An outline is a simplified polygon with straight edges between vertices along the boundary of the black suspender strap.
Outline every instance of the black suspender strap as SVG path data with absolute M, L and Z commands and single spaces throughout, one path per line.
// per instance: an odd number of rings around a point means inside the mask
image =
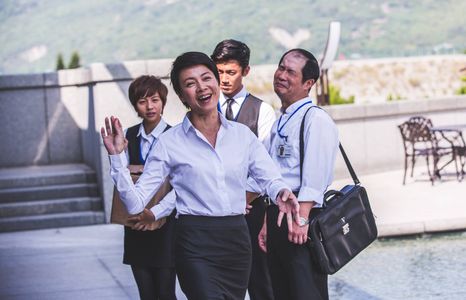
M 313 107 L 321 109 L 320 107 L 316 106 L 310 106 L 306 111 L 303 116 L 303 117 L 300 128 L 300 138 L 299 142 L 300 152 L 300 185 L 301 187 L 303 172 L 304 149 L 304 129 L 305 119 L 308 112 Z M 360 182 L 342 146 L 340 142 L 339 144 L 339 148 L 344 160 L 346 165 L 355 184 L 356 185 L 360 184 Z

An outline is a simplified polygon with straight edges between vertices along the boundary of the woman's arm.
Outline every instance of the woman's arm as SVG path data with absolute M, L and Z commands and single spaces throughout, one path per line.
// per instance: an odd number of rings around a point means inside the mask
M 113 181 L 120 194 L 120 197 L 130 214 L 136 214 L 142 212 L 147 204 L 159 188 L 168 173 L 164 159 L 159 157 L 157 159 L 153 153 L 158 153 L 163 152 L 161 156 L 167 154 L 163 150 L 161 143 L 157 143 L 154 149 L 151 153 L 145 166 L 144 171 L 138 181 L 134 185 L 131 178 L 130 173 L 127 167 L 128 164 L 127 157 L 124 151 L 126 145 L 123 130 L 120 122 L 117 117 L 105 118 L 105 128 L 100 129 L 104 144 L 110 157 L 110 161 L 111 165 L 110 172 Z

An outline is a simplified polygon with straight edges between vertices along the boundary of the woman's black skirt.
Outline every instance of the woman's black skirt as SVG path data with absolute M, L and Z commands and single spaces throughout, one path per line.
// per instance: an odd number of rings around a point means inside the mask
M 125 226 L 124 243 L 124 250 L 123 263 L 135 266 L 158 268 L 174 268 L 175 266 L 174 250 L 175 230 L 175 211 L 169 216 L 167 218 L 167 222 L 159 229 L 152 231 L 137 231 Z
M 188 216 L 182 214 L 177 221 L 176 228 L 176 239 L 175 243 L 176 269 L 181 288 L 189 300 L 221 299 L 244 299 L 248 284 L 251 264 L 251 244 L 247 224 L 243 215 L 222 217 Z

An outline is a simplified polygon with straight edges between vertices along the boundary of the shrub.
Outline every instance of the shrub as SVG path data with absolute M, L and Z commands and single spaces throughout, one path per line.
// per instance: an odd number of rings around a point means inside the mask
M 396 96 L 391 94 L 390 92 L 387 97 L 387 101 L 389 102 L 394 101 L 403 100 L 403 99 L 400 95 L 396 95 Z
M 329 85 L 329 104 L 331 105 L 350 104 L 354 103 L 354 98 L 356 98 L 352 95 L 348 98 L 343 98 L 340 94 L 340 89 L 337 87 L 333 85 Z
M 81 67 L 80 62 L 80 57 L 77 51 L 74 51 L 72 54 L 70 62 L 68 66 L 68 69 L 73 69 Z
M 466 76 L 463 76 L 461 79 L 461 80 L 463 83 L 463 85 L 457 90 L 457 94 L 460 95 L 466 95 Z
M 59 70 L 65 69 L 65 65 L 64 63 L 63 56 L 60 52 L 57 56 L 56 67 L 57 72 Z

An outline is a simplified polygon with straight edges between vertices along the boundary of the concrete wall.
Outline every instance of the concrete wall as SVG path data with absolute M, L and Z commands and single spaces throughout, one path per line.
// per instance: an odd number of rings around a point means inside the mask
M 85 163 L 96 170 L 105 204 L 105 210 L 109 212 L 113 186 L 108 175 L 108 159 L 100 138 L 100 130 L 106 116 L 114 115 L 120 118 L 125 128 L 140 122 L 127 97 L 127 89 L 132 79 L 143 74 L 151 74 L 162 77 L 169 90 L 168 102 L 164 112 L 164 118 L 172 125 L 179 123 L 186 111 L 168 82 L 168 76 L 171 60 L 130 61 L 122 64 L 92 64 L 88 69 L 66 70 L 53 73 L 6 76 L 0 76 L 0 107 L 1 145 L 0 168 L 31 165 L 39 165 L 69 163 Z M 341 141 L 358 174 L 363 174 L 403 168 L 403 149 L 397 125 L 414 115 L 423 115 L 432 119 L 435 125 L 466 124 L 466 97 L 459 96 L 450 98 L 430 100 L 410 101 L 401 101 L 381 104 L 345 105 L 325 108 L 335 120 L 340 132 Z M 347 171 L 342 158 L 338 156 L 336 171 L 336 178 L 348 177 Z

